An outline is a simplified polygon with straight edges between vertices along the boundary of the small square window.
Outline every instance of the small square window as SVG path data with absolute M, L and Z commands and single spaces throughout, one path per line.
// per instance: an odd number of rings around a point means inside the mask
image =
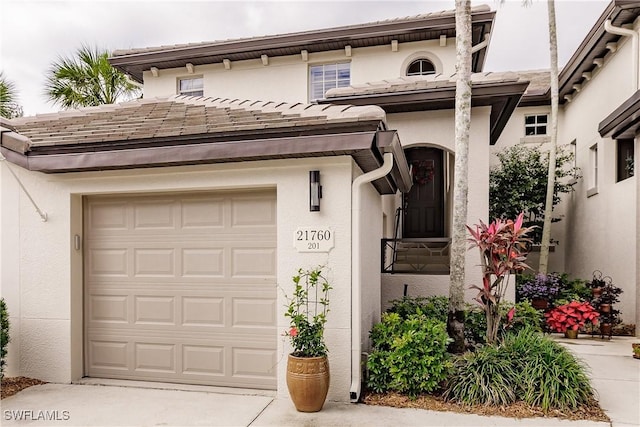
M 336 64 L 327 64 L 312 66 L 310 67 L 309 96 L 310 102 L 324 98 L 326 91 L 333 88 L 348 87 L 350 84 L 350 63 L 338 63 Z
M 634 152 L 634 139 L 620 139 L 616 141 L 617 147 L 616 153 L 617 165 L 617 182 L 627 179 L 634 176 L 635 157 Z
M 195 96 L 204 96 L 203 77 L 197 77 L 195 78 L 182 78 L 178 80 L 178 95 Z
M 548 115 L 544 114 L 542 115 L 531 115 L 525 116 L 525 136 L 542 135 L 547 135 L 547 131 Z

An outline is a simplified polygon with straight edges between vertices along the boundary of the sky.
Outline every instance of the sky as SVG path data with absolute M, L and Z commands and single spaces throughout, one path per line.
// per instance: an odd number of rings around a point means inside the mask
M 83 44 L 113 50 L 278 34 L 370 22 L 456 8 L 453 1 L 426 0 L 418 1 L 387 0 L 383 1 L 352 0 L 330 1 L 320 0 L 274 1 L 101 0 L 76 0 L 70 1 L 48 0 L 0 0 L 0 69 L 6 78 L 14 83 L 25 115 L 53 112 L 60 108 L 48 101 L 44 93 L 46 70 L 61 56 L 70 56 Z M 524 8 L 521 0 L 472 1 L 472 5 L 488 4 L 497 14 L 484 71 L 512 71 L 549 68 L 547 13 L 547 1 L 533 0 Z M 556 0 L 559 53 L 559 65 L 564 66 L 609 2 L 598 0 Z

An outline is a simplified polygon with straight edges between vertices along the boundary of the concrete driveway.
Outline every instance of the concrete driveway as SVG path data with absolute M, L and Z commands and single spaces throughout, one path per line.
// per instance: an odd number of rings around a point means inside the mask
M 231 394 L 209 387 L 185 387 L 181 390 L 174 390 L 179 386 L 106 380 L 101 381 L 89 380 L 82 384 L 49 384 L 32 387 L 2 401 L 2 425 L 65 426 L 395 426 L 551 426 L 607 427 L 610 423 L 560 420 L 551 418 L 516 419 L 430 411 L 327 402 L 321 412 L 313 414 L 297 413 L 289 399 L 275 399 L 273 393 L 244 390 Z M 571 341 L 559 340 L 591 366 L 592 382 L 598 392 L 601 405 L 611 418 L 613 427 L 640 426 L 640 361 L 631 357 L 631 342 L 640 340 L 616 337 L 609 342 L 586 338 Z

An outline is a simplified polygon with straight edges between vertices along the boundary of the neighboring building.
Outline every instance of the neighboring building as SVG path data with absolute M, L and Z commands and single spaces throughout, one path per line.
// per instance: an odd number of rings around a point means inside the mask
M 282 312 L 296 269 L 326 264 L 333 284 L 327 333 L 332 375 L 330 400 L 355 400 L 360 396 L 361 354 L 369 350 L 368 333 L 388 301 L 404 294 L 447 294 L 454 152 L 455 14 L 449 11 L 359 25 L 276 36 L 114 52 L 111 63 L 144 85 L 144 99 L 126 103 L 2 121 L 0 151 L 6 158 L 0 176 L 1 269 L 2 292 L 11 310 L 14 330 L 9 372 L 66 383 L 87 376 L 275 389 L 286 394 L 285 371 L 288 344 L 281 336 L 288 323 Z M 472 10 L 474 52 L 468 223 L 488 220 L 489 170 L 492 150 L 513 143 L 545 142 L 549 97 L 542 73 L 489 73 L 482 71 L 495 14 L 483 5 Z M 623 313 L 629 323 L 637 312 L 634 280 L 638 250 L 613 244 L 636 232 L 636 177 L 599 183 L 595 197 L 581 186 L 563 208 L 568 212 L 559 249 L 554 254 L 558 268 L 585 278 L 588 269 L 606 270 L 625 291 Z M 583 90 L 562 106 L 560 142 L 576 141 L 580 166 L 582 149 L 594 139 L 600 122 L 604 138 L 622 138 L 621 149 L 632 158 L 637 121 L 627 106 L 639 108 L 633 86 L 620 88 L 614 97 L 587 109 L 589 91 L 623 80 L 631 54 L 631 41 L 604 33 L 599 22 L 560 78 L 563 98 L 575 84 Z M 629 213 L 615 225 L 597 232 L 597 241 L 613 247 L 598 249 L 580 240 L 590 236 L 588 210 L 599 219 L 619 196 L 625 199 L 615 214 Z M 601 20 L 611 17 L 615 26 L 638 23 L 640 3 L 613 3 Z M 319 171 L 322 190 L 319 212 L 310 207 L 310 171 Z M 480 282 L 478 253 L 470 250 L 466 259 L 468 285 Z M 581 68 L 603 54 L 600 47 L 617 40 L 619 50 L 604 57 L 601 71 Z M 301 240 L 306 229 L 327 231 L 331 237 L 327 246 Z M 607 169 L 601 162 L 599 179 L 609 180 Z M 43 223 L 35 206 L 48 215 Z M 603 249 L 611 264 L 597 254 Z M 613 141 L 599 151 L 606 154 Z

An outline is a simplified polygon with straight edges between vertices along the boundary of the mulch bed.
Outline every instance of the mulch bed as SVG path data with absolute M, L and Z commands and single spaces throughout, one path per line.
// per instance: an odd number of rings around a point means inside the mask
M 611 422 L 595 400 L 589 406 L 583 406 L 571 411 L 552 410 L 545 412 L 540 408 L 530 406 L 520 402 L 505 406 L 465 405 L 445 401 L 442 397 L 430 395 L 423 395 L 413 399 L 397 393 L 373 394 L 367 393 L 363 400 L 365 404 L 403 408 L 414 408 L 438 411 L 442 411 L 489 416 L 498 416 L 512 418 L 552 417 L 571 420 L 585 420 Z
M 45 384 L 47 383 L 37 379 L 22 377 L 6 377 L 1 380 L 0 389 L 0 399 L 4 399 L 13 395 L 27 388 L 36 385 Z

